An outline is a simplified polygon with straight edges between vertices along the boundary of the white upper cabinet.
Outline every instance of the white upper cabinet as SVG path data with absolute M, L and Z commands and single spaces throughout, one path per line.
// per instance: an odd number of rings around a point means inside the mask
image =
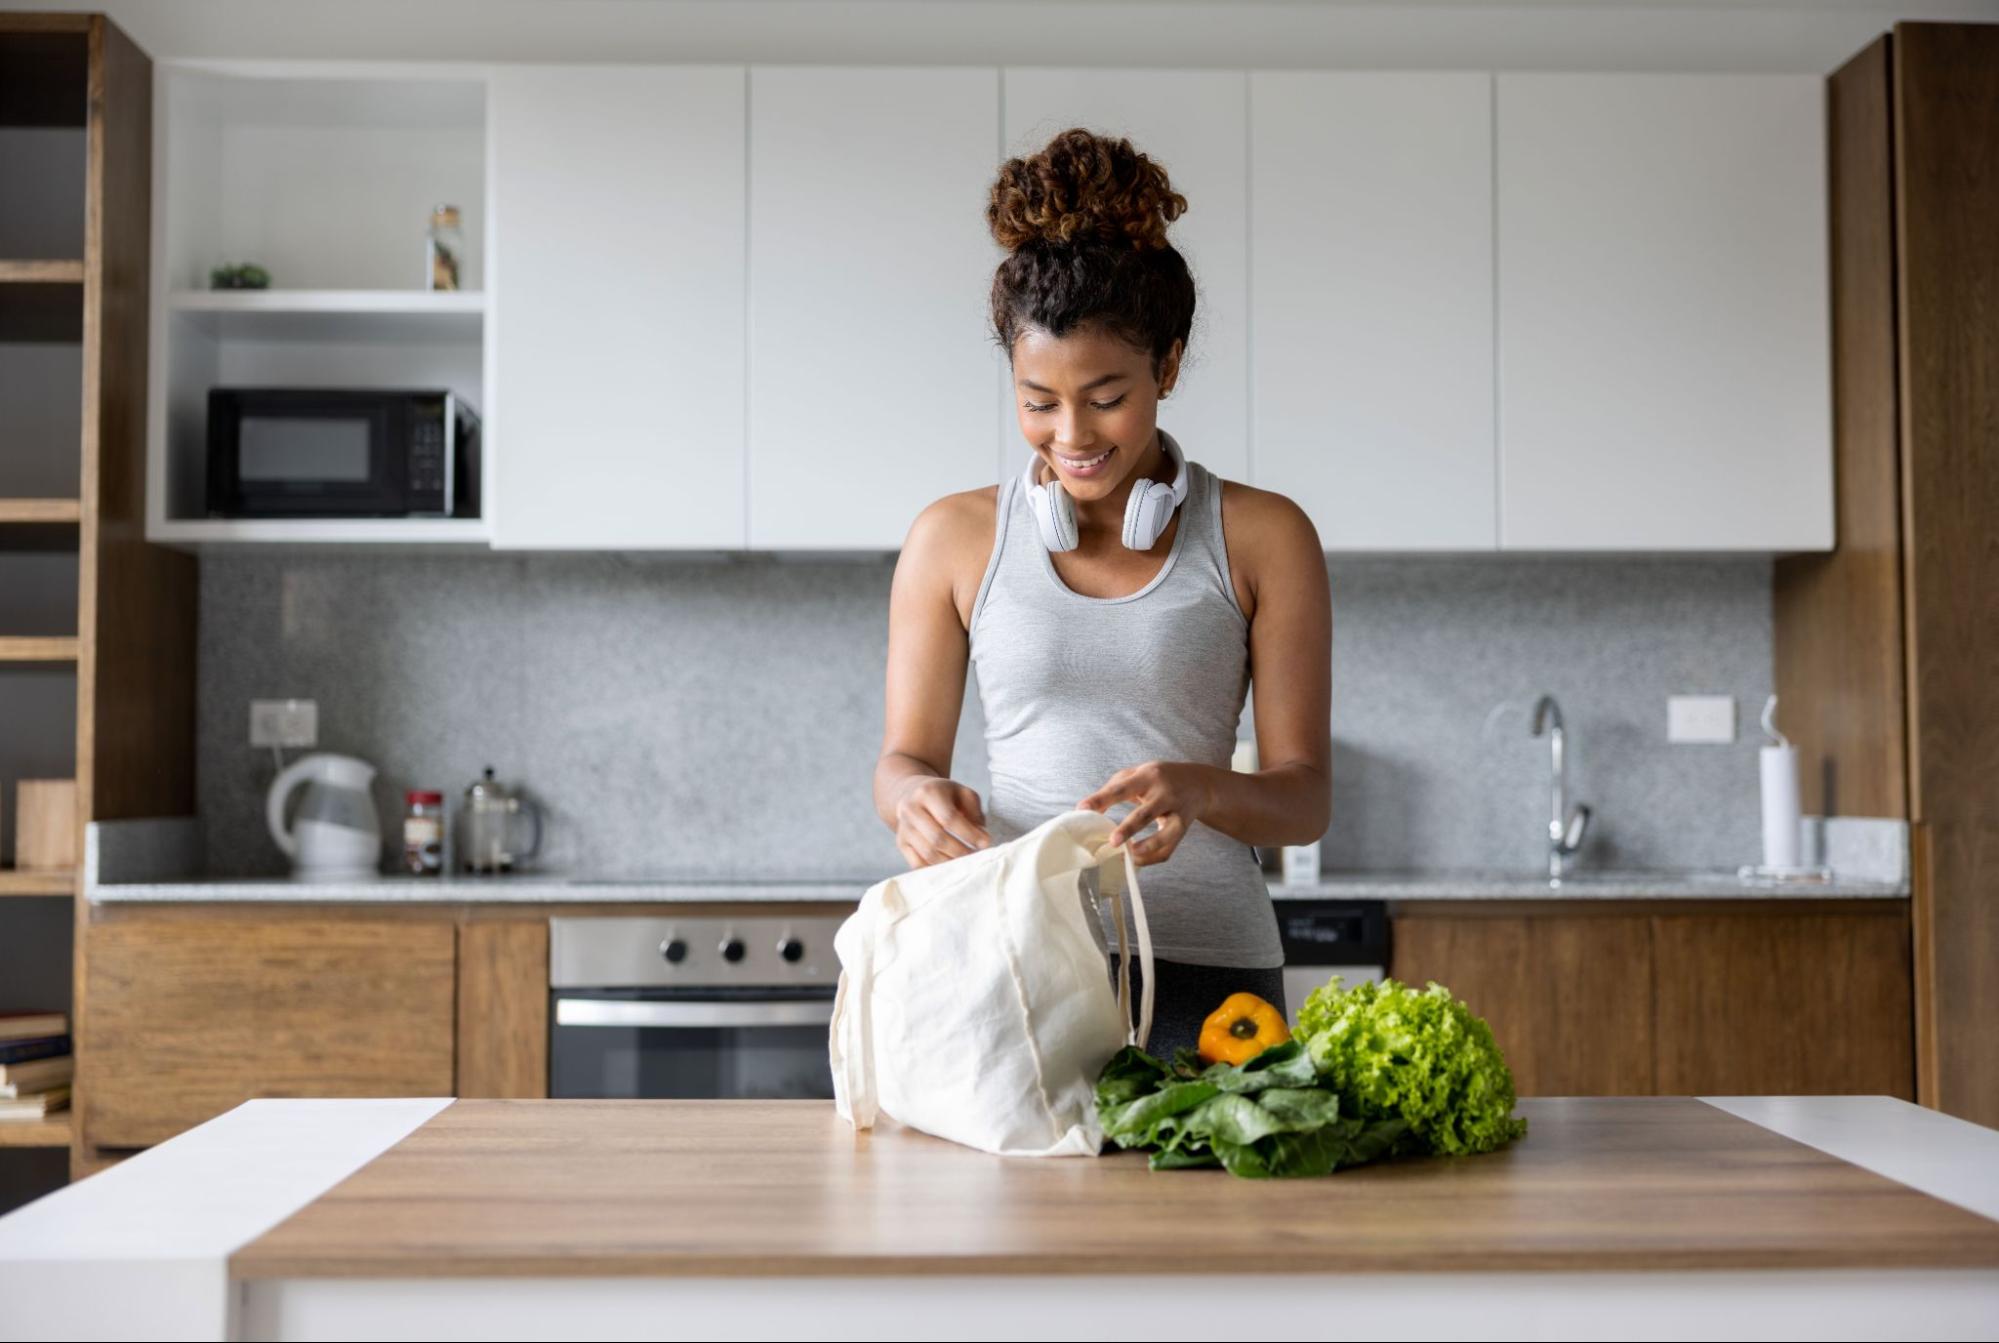
M 1135 147 L 1162 165 L 1190 208 L 1169 226 L 1168 235 L 1193 272 L 1198 297 L 1193 330 L 1176 387 L 1160 406 L 1159 419 L 1193 458 L 1223 477 L 1247 480 L 1248 290 L 1246 74 L 1226 71 L 1008 68 L 1004 73 L 1004 156 L 1024 156 L 1040 150 L 1053 135 L 1074 126 L 1129 138 Z M 1002 359 L 1000 404 L 1002 473 L 1019 471 L 1030 452 L 1019 426 L 1017 401 Z
M 991 484 L 995 478 L 994 398 L 999 355 L 984 318 L 992 274 L 1000 255 L 983 219 L 999 141 L 997 68 L 754 67 L 750 70 L 749 545 L 765 549 L 895 549 L 922 508 L 943 494 Z
M 1501 541 L 1506 549 L 1810 550 L 1833 543 L 1827 245 L 1823 80 L 1816 75 L 1500 74 L 1497 86 Z
M 1482 73 L 1256 72 L 1250 76 L 1250 480 L 1291 497 L 1311 515 L 1327 550 L 1486 550 L 1496 546 L 1493 334 L 1491 77 Z
M 744 545 L 745 68 L 712 66 L 534 66 L 497 68 L 491 90 L 494 302 L 488 339 L 494 545 L 500 548 L 735 548 Z

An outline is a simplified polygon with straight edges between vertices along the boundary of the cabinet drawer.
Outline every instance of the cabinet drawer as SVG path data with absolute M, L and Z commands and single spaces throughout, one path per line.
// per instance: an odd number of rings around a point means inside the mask
M 100 1147 L 154 1144 L 254 1097 L 445 1096 L 454 1092 L 455 929 L 450 923 L 231 919 L 213 920 L 117 920 L 87 929 L 87 997 L 80 1088 L 87 1143 Z

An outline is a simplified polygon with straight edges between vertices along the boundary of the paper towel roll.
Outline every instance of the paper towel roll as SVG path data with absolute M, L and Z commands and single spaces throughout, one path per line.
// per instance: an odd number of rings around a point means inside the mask
M 1764 866 L 1774 869 L 1794 869 L 1800 866 L 1801 811 L 1799 798 L 1796 748 L 1787 743 L 1760 747 L 1762 817 Z

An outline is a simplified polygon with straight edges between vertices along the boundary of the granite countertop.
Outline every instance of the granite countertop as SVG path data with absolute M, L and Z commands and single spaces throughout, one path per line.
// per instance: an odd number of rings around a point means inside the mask
M 662 874 L 639 878 L 557 873 L 433 877 L 387 876 L 345 882 L 302 882 L 285 877 L 203 878 L 196 825 L 188 817 L 92 823 L 86 830 L 84 892 L 92 902 L 503 904 L 852 903 L 887 873 L 779 879 L 723 878 Z M 1311 885 L 1270 884 L 1273 899 L 1422 901 L 1501 900 L 1873 899 L 1906 897 L 1909 893 L 1905 824 L 1899 821 L 1835 820 L 1812 853 L 1832 868 L 1828 880 L 1772 882 L 1743 879 L 1733 869 L 1581 869 L 1554 886 L 1544 874 L 1514 870 L 1330 871 Z
M 762 881 L 607 879 L 519 873 L 507 876 L 426 878 L 387 876 L 368 881 L 302 882 L 280 877 L 112 883 L 90 886 L 87 894 L 95 902 L 420 903 L 593 904 L 855 902 L 872 883 L 866 879 Z M 1730 872 L 1628 872 L 1576 874 L 1553 888 L 1545 877 L 1506 873 L 1372 872 L 1326 873 L 1317 885 L 1270 884 L 1273 898 L 1281 901 L 1363 899 L 1398 901 L 1514 899 L 1617 900 L 1645 899 L 1896 898 L 1908 895 L 1906 883 L 1842 878 L 1819 882 L 1751 883 Z

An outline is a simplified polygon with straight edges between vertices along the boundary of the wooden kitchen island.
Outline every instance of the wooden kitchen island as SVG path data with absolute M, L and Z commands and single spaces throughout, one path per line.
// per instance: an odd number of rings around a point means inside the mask
M 1523 1101 L 1529 1136 L 1495 1156 L 1379 1163 L 1315 1180 L 1250 1182 L 1215 1171 L 1150 1172 L 1141 1155 L 1059 1160 L 1000 1160 L 891 1125 L 858 1137 L 822 1102 L 255 1101 L 0 1221 L 0 1300 L 32 1306 L 0 1322 L 9 1335 L 247 1337 L 978 1337 L 1659 1336 L 1991 1336 L 1999 1315 L 1999 1134 L 1883 1097 L 1760 1099 L 1631 1098 Z

